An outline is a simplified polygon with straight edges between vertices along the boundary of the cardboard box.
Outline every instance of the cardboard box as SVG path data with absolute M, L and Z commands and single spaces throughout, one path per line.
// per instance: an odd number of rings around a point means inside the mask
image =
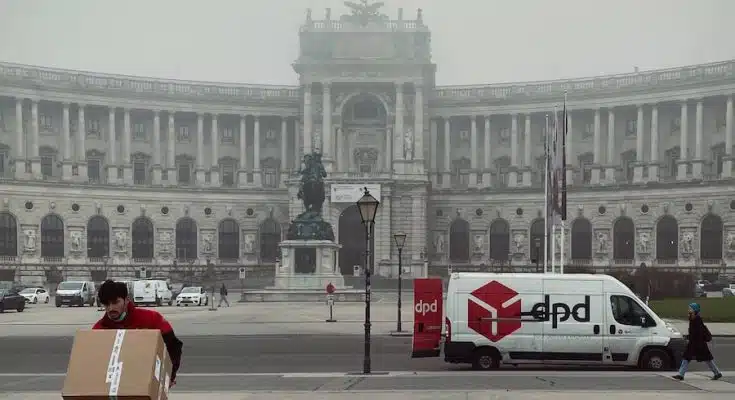
M 171 361 L 159 330 L 84 330 L 77 332 L 74 340 L 62 393 L 63 400 L 135 399 L 140 400 L 168 400 L 168 392 L 172 367 Z

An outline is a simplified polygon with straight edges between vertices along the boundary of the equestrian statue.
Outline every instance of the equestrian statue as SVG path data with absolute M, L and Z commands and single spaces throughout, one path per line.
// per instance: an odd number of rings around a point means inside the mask
M 300 214 L 294 219 L 289 227 L 287 235 L 287 240 L 327 240 L 334 241 L 334 234 L 332 226 L 321 217 L 322 210 L 325 199 L 325 188 L 324 179 L 327 175 L 326 171 L 322 162 L 322 155 L 316 151 L 309 154 L 305 154 L 303 158 L 303 168 L 298 172 L 301 176 L 299 189 L 297 197 L 304 204 L 304 212 Z

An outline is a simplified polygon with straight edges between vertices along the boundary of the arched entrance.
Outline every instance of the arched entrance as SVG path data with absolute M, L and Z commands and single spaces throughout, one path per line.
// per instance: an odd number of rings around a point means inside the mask
M 490 226 L 489 232 L 490 240 L 489 255 L 491 260 L 496 261 L 507 261 L 510 253 L 510 228 L 508 222 L 503 219 L 497 219 Z
M 571 229 L 571 260 L 592 260 L 592 225 L 588 219 L 579 217 L 573 221 Z
M 670 262 L 678 260 L 678 222 L 674 217 L 667 215 L 658 220 L 656 231 L 656 259 Z
M 720 261 L 723 257 L 723 224 L 722 220 L 719 216 L 712 214 L 708 214 L 702 221 L 700 227 L 700 258 L 703 260 Z
M 340 216 L 338 226 L 339 243 L 343 246 L 339 251 L 339 266 L 340 270 L 343 275 L 352 275 L 354 266 L 359 265 L 364 268 L 365 264 L 365 257 L 366 239 L 365 228 L 362 223 L 360 215 L 356 205 L 352 205 L 345 209 Z M 370 250 L 374 255 L 374 237 L 370 244 Z
M 613 257 L 617 260 L 633 260 L 635 257 L 635 250 L 634 246 L 635 238 L 635 226 L 631 218 L 625 217 L 620 217 L 615 222 L 613 226 Z
M 470 258 L 470 225 L 465 219 L 458 218 L 451 223 L 449 235 L 449 260 L 453 263 L 468 263 Z
M 369 93 L 352 94 L 346 100 L 341 111 L 342 115 L 342 126 L 338 129 L 335 139 L 335 155 L 339 171 L 352 171 L 360 173 L 372 173 L 388 169 L 391 158 L 389 157 L 391 146 L 387 129 L 387 112 L 384 104 L 376 95 Z

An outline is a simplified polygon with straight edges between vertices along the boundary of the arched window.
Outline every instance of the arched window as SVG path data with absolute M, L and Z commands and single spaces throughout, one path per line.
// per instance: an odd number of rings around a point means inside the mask
M 182 260 L 194 260 L 198 259 L 198 230 L 196 222 L 192 219 L 188 217 L 184 217 L 177 222 L 176 227 L 176 251 L 177 259 Z
M 497 219 L 490 225 L 489 236 L 490 240 L 489 251 L 489 256 L 491 260 L 504 261 L 508 260 L 510 249 L 510 231 L 508 222 L 502 219 Z
M 530 229 L 529 241 L 530 259 L 539 265 L 544 264 L 545 239 L 544 230 L 544 223 L 543 219 L 537 219 L 531 224 Z
M 132 233 L 131 237 L 132 253 L 133 259 L 142 259 L 149 260 L 154 258 L 154 235 L 153 224 L 147 217 L 138 217 L 133 223 L 131 227 Z
M 218 258 L 224 260 L 235 260 L 239 259 L 239 250 L 240 246 L 239 235 L 239 225 L 235 220 L 229 219 L 225 219 L 219 223 L 218 232 L 219 239 L 218 244 Z
M 592 260 L 592 226 L 589 220 L 585 218 L 578 218 L 573 221 L 571 228 L 571 260 Z
M 50 214 L 43 218 L 41 225 L 41 256 L 59 258 L 64 257 L 65 253 L 64 230 L 64 223 L 58 215 Z
M 635 257 L 635 227 L 633 221 L 627 217 L 621 217 L 616 220 L 613 226 L 613 258 L 617 260 L 633 260 Z
M 459 218 L 454 220 L 450 226 L 449 239 L 449 260 L 452 262 L 469 262 L 470 256 L 470 226 L 468 222 L 463 219 Z
M 722 219 L 718 216 L 713 214 L 709 214 L 701 221 L 700 232 L 700 258 L 703 260 L 721 260 L 723 255 L 723 224 Z
M 678 259 L 678 224 L 675 218 L 667 214 L 658 221 L 656 229 L 656 260 L 675 261 Z
M 279 257 L 279 249 L 278 245 L 281 239 L 281 232 L 280 225 L 272 218 L 268 218 L 261 223 L 259 232 L 260 246 L 260 258 L 262 262 L 274 263 Z
M 101 216 L 94 216 L 88 221 L 87 228 L 87 243 L 88 257 L 93 258 L 99 258 L 109 256 L 109 242 L 110 240 L 109 225 L 106 219 Z
M 18 254 L 18 240 L 17 221 L 13 215 L 3 211 L 0 215 L 0 256 L 16 257 Z

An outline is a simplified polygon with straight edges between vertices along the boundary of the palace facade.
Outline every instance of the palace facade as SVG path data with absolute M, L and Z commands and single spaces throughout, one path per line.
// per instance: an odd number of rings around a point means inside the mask
M 436 86 L 429 31 L 419 14 L 413 20 L 358 13 L 335 20 L 307 18 L 300 31 L 300 54 L 293 67 L 300 77 L 300 86 L 274 86 L 178 81 L 0 63 L 0 275 L 38 275 L 52 265 L 79 272 L 114 267 L 165 269 L 177 263 L 272 267 L 279 256 L 278 245 L 291 218 L 300 212 L 297 172 L 303 153 L 321 151 L 329 175 L 325 217 L 332 222 L 342 248 L 338 264 L 345 275 L 362 262 L 364 231 L 353 205 L 365 185 L 381 200 L 374 243 L 377 274 L 396 276 L 397 253 L 391 235 L 399 230 L 408 234 L 404 263 L 407 273 L 423 276 L 428 268 L 451 265 L 532 264 L 543 247 L 543 146 L 546 122 L 568 92 L 567 180 L 569 184 L 569 218 L 565 243 L 557 242 L 556 255 L 564 249 L 566 263 L 604 268 L 637 266 L 702 267 L 735 266 L 735 181 L 733 177 L 733 97 L 735 93 L 735 60 L 663 70 L 555 81 L 446 87 Z

